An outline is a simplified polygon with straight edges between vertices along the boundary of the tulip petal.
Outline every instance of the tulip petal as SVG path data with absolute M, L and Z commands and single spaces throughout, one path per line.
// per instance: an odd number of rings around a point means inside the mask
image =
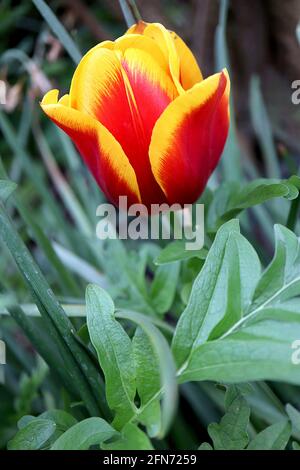
M 51 119 L 56 124 L 68 134 L 75 144 L 86 163 L 90 169 L 99 185 L 109 200 L 118 205 L 118 199 L 119 195 L 127 196 L 129 204 L 137 203 L 141 201 L 140 194 L 134 170 L 120 145 L 106 128 L 92 117 L 85 114 L 68 106 L 69 100 L 67 94 L 58 101 L 58 90 L 51 90 L 45 96 L 41 104 L 42 109 Z
M 190 89 L 197 83 L 203 80 L 202 74 L 197 62 L 191 50 L 179 36 L 170 30 L 170 34 L 174 42 L 176 50 L 179 56 L 180 66 L 180 80 L 182 87 L 186 90 Z
M 194 55 L 182 39 L 175 33 L 166 29 L 164 26 L 158 23 L 146 23 L 141 21 L 129 29 L 126 34 L 140 34 L 146 37 L 152 38 L 155 43 L 159 45 L 169 65 L 170 72 L 180 94 L 183 92 L 202 80 L 202 75 Z
M 149 151 L 151 165 L 154 176 L 164 192 L 169 203 L 194 203 L 203 191 L 209 177 L 219 161 L 228 134 L 229 122 L 229 94 L 230 84 L 227 70 L 206 79 L 175 99 L 166 109 L 159 119 L 154 127 Z
M 96 48 L 92 54 L 88 53 L 82 60 L 77 68 L 73 78 L 70 93 L 72 107 L 94 117 L 106 127 L 121 145 L 135 171 L 142 199 L 145 204 L 160 202 L 165 200 L 164 195 L 154 178 L 152 173 L 148 155 L 148 150 L 154 125 L 163 111 L 178 94 L 169 76 L 158 63 L 156 59 L 151 57 L 150 53 L 139 48 L 129 47 L 122 51 L 114 51 L 101 48 Z

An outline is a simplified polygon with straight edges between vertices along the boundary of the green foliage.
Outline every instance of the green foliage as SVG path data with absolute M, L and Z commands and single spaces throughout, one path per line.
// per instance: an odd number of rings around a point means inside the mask
M 198 450 L 241 450 L 245 449 L 250 450 L 284 450 L 286 447 L 291 436 L 291 425 L 287 419 L 283 420 L 265 428 L 251 439 L 249 434 L 250 424 L 250 407 L 244 394 L 243 389 L 239 387 L 232 386 L 227 389 L 225 397 L 225 413 L 219 424 L 213 423 L 208 426 L 208 431 L 213 443 L 213 447 L 208 443 L 202 443 Z
M 89 286 L 86 293 L 87 311 L 87 323 L 90 335 L 91 341 L 97 353 L 100 365 L 104 373 L 106 386 L 106 395 L 109 406 L 116 414 L 114 422 L 117 428 L 121 428 L 126 422 L 132 418 L 135 413 L 135 406 L 134 402 L 136 387 L 136 376 L 134 359 L 131 341 L 122 327 L 114 318 L 114 305 L 108 294 L 100 288 L 95 286 Z
M 51 450 L 88 450 L 91 446 L 98 445 L 118 434 L 111 426 L 102 419 L 94 417 L 95 418 L 89 418 L 78 423 L 71 427 L 60 436 L 54 443 L 51 448 Z
M 203 268 L 194 283 L 188 305 L 179 320 L 173 339 L 173 352 L 180 370 L 180 380 L 214 380 L 228 382 L 236 382 L 266 379 L 287 381 L 300 384 L 300 372 L 292 361 L 292 345 L 300 335 L 300 322 L 296 296 L 300 294 L 300 272 L 299 241 L 293 233 L 281 226 L 275 226 L 276 250 L 273 259 L 262 275 L 260 275 L 260 263 L 254 250 L 246 239 L 240 235 L 237 221 L 230 221 L 221 227 L 207 257 Z
M 5 53 L 1 55 L 1 78 L 22 87 L 20 101 L 11 113 L 0 110 L 0 335 L 7 348 L 7 364 L 2 366 L 5 382 L 0 384 L 0 447 L 12 450 L 80 449 L 131 450 L 143 449 L 256 450 L 300 450 L 300 367 L 297 361 L 300 337 L 300 290 L 299 201 L 300 178 L 297 174 L 295 153 L 279 159 L 272 129 L 272 109 L 267 107 L 258 78 L 252 77 L 249 98 L 252 123 L 260 151 L 256 156 L 260 164 L 252 163 L 237 139 L 234 108 L 231 102 L 231 129 L 221 162 L 200 199 L 205 205 L 205 246 L 200 250 L 186 250 L 185 240 L 141 242 L 96 239 L 96 206 L 105 200 L 68 137 L 50 123 L 43 120 L 37 104 L 52 78 L 60 89 L 67 89 L 76 63 L 95 42 L 89 31 L 89 23 L 77 18 L 76 26 L 69 33 L 68 12 L 73 6 L 37 0 L 16 5 L 9 0 L 4 0 L 0 5 L 1 21 L 0 45 Z M 108 1 L 84 6 L 100 26 L 97 34 L 115 37 L 126 28 Z M 216 68 L 231 67 L 226 40 L 226 25 L 230 2 L 222 1 L 215 41 Z M 198 2 L 167 2 L 164 13 L 173 23 L 185 25 L 185 10 Z M 129 24 L 139 15 L 134 2 L 120 2 Z M 206 431 L 210 442 L 199 444 Z M 270 261 L 275 232 L 275 253 Z M 58 55 L 51 63 L 50 54 Z
M 26 426 L 22 427 L 12 440 L 8 444 L 8 450 L 37 450 L 42 448 L 51 436 L 55 431 L 56 427 L 55 423 L 51 420 L 43 419 L 37 419 L 29 422 Z

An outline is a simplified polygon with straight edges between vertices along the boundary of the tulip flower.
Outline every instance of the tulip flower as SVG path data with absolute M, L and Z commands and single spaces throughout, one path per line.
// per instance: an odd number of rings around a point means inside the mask
M 191 51 L 179 36 L 158 24 L 140 22 L 128 30 L 126 34 L 114 41 L 104 41 L 90 50 L 81 60 L 74 73 L 69 93 L 58 100 L 58 90 L 51 90 L 44 97 L 41 103 L 42 109 L 53 121 L 69 135 L 104 193 L 111 202 L 118 204 L 119 196 L 127 196 L 128 204 L 143 203 L 148 209 L 153 204 L 189 204 L 195 202 L 203 191 L 209 178 L 219 161 L 227 137 L 229 125 L 229 98 L 230 82 L 226 69 L 204 79 Z

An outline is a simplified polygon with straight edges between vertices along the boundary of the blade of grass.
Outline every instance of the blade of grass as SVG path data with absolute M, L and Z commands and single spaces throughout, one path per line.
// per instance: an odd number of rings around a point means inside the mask
M 99 372 L 79 343 L 76 339 L 74 328 L 61 306 L 57 301 L 51 289 L 30 254 L 27 248 L 18 234 L 15 230 L 2 204 L 0 206 L 0 235 L 14 258 L 34 298 L 42 316 L 47 323 L 48 327 L 59 340 L 59 345 L 63 354 L 64 361 L 68 364 L 69 373 L 72 374 L 84 402 L 92 415 L 98 415 L 100 410 L 105 416 L 107 413 L 106 403 L 104 400 L 104 386 L 101 380 Z
M 78 285 L 60 260 L 52 246 L 49 240 L 36 222 L 23 202 L 16 193 L 12 197 L 13 201 L 25 223 L 30 227 L 34 238 L 44 252 L 51 265 L 55 269 L 60 281 L 60 285 L 65 289 L 66 293 L 71 291 L 74 295 L 79 295 L 81 291 Z M 0 178 L 8 178 L 2 162 L 1 155 L 0 158 Z
M 136 4 L 134 0 L 119 0 L 119 3 L 125 20 L 128 27 L 132 26 L 134 24 L 139 22 L 142 18 Z
M 242 176 L 241 165 L 240 150 L 237 143 L 235 123 L 235 117 L 232 98 L 232 96 L 230 102 L 231 114 L 231 122 L 227 141 L 222 155 L 221 166 L 223 167 L 225 180 L 234 180 L 241 181 Z M 226 67 L 230 71 L 229 55 L 228 54 L 226 38 L 226 27 L 229 3 L 228 0 L 220 0 L 219 19 L 215 35 L 215 61 L 217 70 L 221 70 Z
M 76 237 L 74 236 L 66 223 L 66 219 L 59 206 L 56 204 L 49 191 L 45 191 L 45 187 L 47 187 L 45 178 L 37 168 L 35 164 L 30 157 L 26 150 L 19 145 L 17 135 L 4 113 L 0 109 L 0 128 L 6 141 L 6 142 L 11 149 L 20 165 L 22 165 L 30 182 L 31 182 L 40 198 L 44 202 L 48 212 L 55 217 L 56 224 L 65 228 L 60 234 L 65 237 L 65 242 L 70 244 L 74 249 L 78 246 Z
M 252 117 L 253 126 L 260 144 L 265 162 L 267 176 L 271 178 L 280 178 L 281 173 L 278 161 L 272 133 L 272 131 L 268 115 L 263 98 L 258 77 L 253 77 L 251 81 L 250 92 L 250 109 Z
M 33 133 L 39 150 L 46 167 L 51 178 L 53 184 L 80 231 L 86 236 L 92 235 L 93 231 L 90 223 L 78 201 L 74 193 L 67 182 L 59 168 L 48 144 L 40 128 L 38 121 L 36 119 L 33 126 Z
M 69 34 L 61 23 L 57 18 L 48 5 L 42 0 L 32 0 L 32 1 L 52 31 L 57 37 L 62 45 L 66 50 L 76 65 L 81 59 L 82 55 L 78 48 Z

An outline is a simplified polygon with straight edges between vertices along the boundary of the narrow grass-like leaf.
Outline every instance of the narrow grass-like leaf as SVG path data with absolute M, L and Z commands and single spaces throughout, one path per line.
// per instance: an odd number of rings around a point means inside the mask
M 78 48 L 64 27 L 59 21 L 48 5 L 42 0 L 32 0 L 34 4 L 49 26 L 50 28 L 57 37 L 62 45 L 66 50 L 76 65 L 80 61 L 82 56 Z
M 30 254 L 28 250 L 15 230 L 3 207 L 0 206 L 0 235 L 12 254 L 34 297 L 37 305 L 49 328 L 49 332 L 55 340 L 58 346 L 66 364 L 66 368 L 71 377 L 76 380 L 78 389 L 91 413 L 98 415 L 99 405 L 103 411 L 106 411 L 105 404 L 103 401 L 104 397 L 99 392 L 101 385 L 99 372 L 76 340 L 74 328 L 61 307 L 50 288 Z

